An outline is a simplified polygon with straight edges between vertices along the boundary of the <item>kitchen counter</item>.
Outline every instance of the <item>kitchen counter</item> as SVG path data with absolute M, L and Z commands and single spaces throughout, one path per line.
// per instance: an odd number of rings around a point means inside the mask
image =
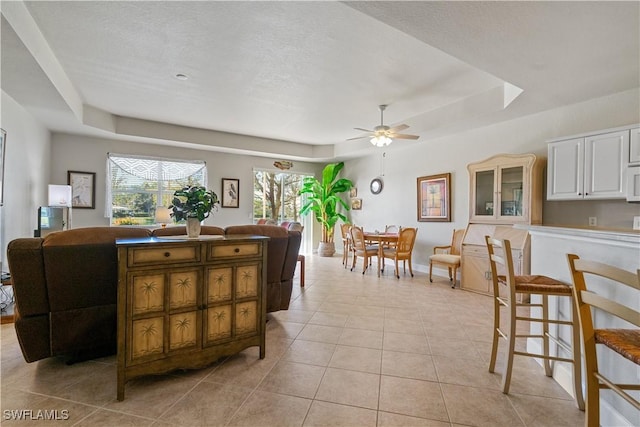
M 531 238 L 531 274 L 539 274 L 549 276 L 571 284 L 572 280 L 566 254 L 577 254 L 580 258 L 597 261 L 634 272 L 640 268 L 640 232 L 632 230 L 609 230 L 590 227 L 569 227 L 534 225 L 516 227 L 528 230 Z M 640 425 L 640 414 L 612 393 L 601 393 L 601 417 L 602 425 Z M 592 283 L 600 294 L 636 309 L 640 308 L 640 298 L 636 290 L 612 287 L 610 282 L 592 276 L 587 278 L 588 283 Z M 627 378 L 640 379 L 640 372 L 634 364 L 609 353 L 603 353 L 604 357 L 599 362 L 600 367 L 615 378 Z M 566 320 L 570 320 L 570 304 L 568 298 L 557 297 L 550 301 L 550 317 Z M 569 364 L 555 363 L 553 377 L 570 394 L 572 389 L 572 370 Z M 597 313 L 595 320 L 596 327 L 631 327 L 604 313 Z M 562 326 L 549 332 L 565 342 L 570 342 L 570 328 Z M 541 352 L 539 340 L 530 339 L 527 344 L 528 351 Z M 540 326 L 532 324 L 531 333 L 540 333 Z M 562 349 L 552 347 L 552 351 L 567 356 Z
M 578 241 L 586 239 L 598 242 L 624 246 L 630 246 L 631 250 L 635 247 L 640 253 L 640 231 L 636 230 L 622 229 L 613 229 L 590 227 L 560 226 L 556 225 L 551 226 L 547 225 L 515 225 L 514 228 L 522 228 L 528 230 L 531 236 L 540 235 L 538 236 L 557 237 L 562 236 L 567 239 L 573 239 Z

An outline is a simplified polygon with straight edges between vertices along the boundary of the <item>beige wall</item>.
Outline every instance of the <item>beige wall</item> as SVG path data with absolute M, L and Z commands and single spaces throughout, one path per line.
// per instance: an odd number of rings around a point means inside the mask
M 426 140 L 414 145 L 397 140 L 385 150 L 379 149 L 369 156 L 346 162 L 345 175 L 354 181 L 358 189 L 358 194 L 362 199 L 362 210 L 350 212 L 352 222 L 368 229 L 383 229 L 386 224 L 419 227 L 414 263 L 426 266 L 433 246 L 450 242 L 453 228 L 466 228 L 469 215 L 469 178 L 465 165 L 501 153 L 533 153 L 546 159 L 547 153 L 547 140 L 567 135 L 636 123 L 640 122 L 640 90 L 633 90 L 500 123 L 433 140 Z M 599 226 L 631 229 L 633 215 L 640 215 L 640 205 L 627 203 L 623 201 L 589 201 L 585 202 L 544 202 L 543 223 L 574 225 L 585 225 L 589 216 L 597 216 Z M 417 222 L 417 198 L 416 179 L 421 176 L 445 173 L 452 173 L 452 223 Z M 384 172 L 384 190 L 378 195 L 372 195 L 369 190 L 370 180 Z M 385 151 L 386 156 L 382 162 L 382 155 Z
M 104 216 L 105 208 L 105 181 L 106 161 L 108 153 L 145 155 L 188 160 L 198 159 L 206 161 L 208 172 L 208 181 L 207 188 L 211 189 L 220 196 L 222 178 L 240 179 L 239 208 L 221 208 L 206 220 L 205 224 L 223 226 L 250 223 L 252 219 L 253 175 L 253 168 L 275 169 L 273 162 L 280 159 L 247 156 L 148 144 L 87 137 L 67 134 L 54 134 L 52 140 L 51 175 L 51 184 L 67 184 L 67 170 L 96 172 L 96 209 L 73 209 L 73 228 L 110 224 Z M 313 163 L 295 162 L 291 172 L 316 174 L 320 167 Z
M 0 211 L 1 216 L 0 225 L 0 259 L 5 260 L 6 247 L 8 242 L 19 237 L 33 237 L 33 231 L 37 226 L 37 210 L 47 196 L 50 162 L 50 133 L 17 103 L 2 90 L 0 103 L 1 107 L 1 114 L 0 125 L 7 133 L 4 179 L 4 204 Z M 7 271 L 9 266 L 3 265 L 2 269 Z

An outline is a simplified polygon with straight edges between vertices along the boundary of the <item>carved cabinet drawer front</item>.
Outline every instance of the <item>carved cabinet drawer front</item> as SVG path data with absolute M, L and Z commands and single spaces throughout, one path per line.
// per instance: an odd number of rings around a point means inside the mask
M 131 248 L 128 252 L 129 258 L 128 262 L 129 266 L 135 266 L 146 265 L 160 262 L 165 263 L 196 262 L 200 261 L 200 249 L 198 245 L 180 245 L 182 246 L 157 248 Z
M 241 244 L 229 245 L 212 245 L 210 251 L 210 258 L 231 257 L 237 257 L 256 256 L 260 254 L 260 243 L 239 243 Z
M 470 245 L 464 245 L 463 244 L 462 249 L 463 254 L 474 256 L 483 256 L 488 257 L 488 252 L 486 247 L 484 246 Z

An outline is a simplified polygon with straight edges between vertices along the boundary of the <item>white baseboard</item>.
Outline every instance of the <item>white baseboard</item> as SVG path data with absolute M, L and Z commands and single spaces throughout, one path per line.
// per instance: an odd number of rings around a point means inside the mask
M 607 427 L 634 426 L 633 424 L 617 411 L 610 404 L 604 400 L 600 398 L 600 426 Z M 571 365 L 567 363 L 561 363 L 555 362 L 553 370 L 553 378 L 568 394 L 575 398 L 573 387 L 573 375 Z M 527 351 L 533 353 L 539 354 L 543 351 L 538 339 L 527 339 Z M 537 363 L 542 366 L 543 362 L 542 359 L 535 359 Z M 586 398 L 584 379 L 583 380 L 583 394 Z

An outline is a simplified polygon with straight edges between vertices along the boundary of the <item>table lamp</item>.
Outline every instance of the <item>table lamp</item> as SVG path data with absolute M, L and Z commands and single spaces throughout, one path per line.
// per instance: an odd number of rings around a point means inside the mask
M 166 228 L 167 224 L 172 222 L 172 219 L 170 215 L 171 211 L 169 208 L 162 206 L 157 206 L 156 209 L 155 216 L 155 220 L 156 224 L 161 224 L 162 228 Z
M 71 229 L 72 207 L 72 187 L 69 185 L 48 185 L 48 206 L 53 207 L 68 207 L 68 220 L 67 229 Z

